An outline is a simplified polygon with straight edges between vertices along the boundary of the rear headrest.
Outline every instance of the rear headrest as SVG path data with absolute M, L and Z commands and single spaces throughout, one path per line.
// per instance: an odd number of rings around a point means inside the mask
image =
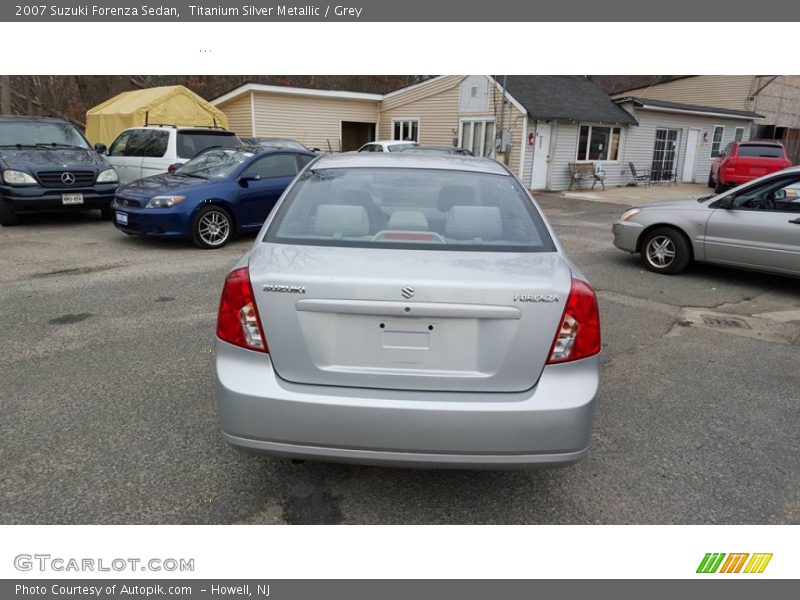
M 462 240 L 479 238 L 483 240 L 492 240 L 501 238 L 503 233 L 501 213 L 499 207 L 475 206 L 453 206 L 448 212 L 445 227 L 445 234 L 447 238 Z
M 394 230 L 417 231 L 427 231 L 429 227 L 428 221 L 424 213 L 420 211 L 398 210 L 391 214 L 387 228 Z
M 370 230 L 367 212 L 364 207 L 358 206 L 335 204 L 326 204 L 317 206 L 313 223 L 313 231 L 315 235 L 337 237 L 357 237 L 367 235 Z
M 366 207 L 374 203 L 371 195 L 367 191 L 355 189 L 346 189 L 337 191 L 335 198 L 336 204 L 343 205 L 352 205 L 361 206 Z
M 459 205 L 461 206 L 477 204 L 475 190 L 471 187 L 460 185 L 449 185 L 443 187 L 438 194 L 437 205 L 438 210 L 442 212 L 448 212 L 454 206 Z

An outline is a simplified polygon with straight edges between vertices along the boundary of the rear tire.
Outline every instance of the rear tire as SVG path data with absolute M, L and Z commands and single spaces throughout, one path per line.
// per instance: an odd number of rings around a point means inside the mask
M 209 205 L 202 208 L 194 218 L 192 226 L 192 239 L 195 245 L 204 249 L 217 249 L 222 247 L 230 240 L 234 233 L 234 227 L 233 220 L 228 212 L 220 206 L 214 205 Z
M 649 270 L 657 273 L 670 275 L 678 273 L 684 270 L 692 259 L 692 252 L 690 243 L 680 231 L 667 227 L 659 227 L 648 233 L 643 241 L 640 254 L 645 267 Z
M 717 194 L 723 193 L 727 190 L 729 186 L 725 185 L 721 181 L 717 181 L 714 189 Z
M 113 209 L 109 208 L 101 208 L 100 211 L 100 215 L 102 220 L 112 220 L 114 213 Z
M 711 171 L 710 170 L 708 178 L 707 187 L 712 188 L 712 189 L 715 187 L 715 183 L 713 179 L 713 172 Z

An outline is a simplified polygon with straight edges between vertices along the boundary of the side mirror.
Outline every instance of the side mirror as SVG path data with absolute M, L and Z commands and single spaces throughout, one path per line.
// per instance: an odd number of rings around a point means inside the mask
M 241 185 L 246 186 L 247 183 L 251 181 L 260 181 L 262 177 L 258 174 L 247 175 L 249 174 L 244 174 L 238 177 L 237 182 Z
M 715 202 L 713 208 L 719 208 L 728 210 L 734 208 L 734 196 L 729 196 Z
M 183 166 L 186 163 L 177 162 L 179 163 L 174 163 L 170 165 L 169 166 L 167 170 L 169 174 L 173 174 L 176 170 Z
M 106 154 L 107 150 L 107 148 L 105 144 L 99 143 L 94 144 L 94 149 L 100 154 Z
M 777 201 L 782 201 L 786 199 L 787 195 L 786 190 L 784 189 L 780 189 L 773 192 L 772 196 L 772 200 Z

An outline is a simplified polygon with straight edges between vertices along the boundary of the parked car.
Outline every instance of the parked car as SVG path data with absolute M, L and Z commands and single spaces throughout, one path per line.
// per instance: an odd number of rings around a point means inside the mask
M 359 148 L 358 152 L 397 152 L 402 151 L 410 147 L 415 147 L 420 145 L 417 143 L 412 141 L 392 140 L 385 140 L 383 141 L 376 141 L 368 143 Z
M 393 465 L 485 468 L 570 463 L 585 455 L 589 443 L 599 379 L 600 325 L 595 293 L 579 270 L 568 260 L 536 203 L 508 168 L 492 160 L 449 156 L 371 155 L 348 153 L 319 157 L 292 183 L 251 249 L 226 277 L 217 323 L 216 370 L 219 412 L 224 440 L 242 450 L 290 457 Z
M 243 144 L 233 132 L 218 128 L 204 127 L 181 127 L 161 125 L 152 125 L 128 129 L 120 133 L 108 149 L 107 158 L 118 172 L 121 183 L 128 183 L 144 177 L 168 172 L 210 147 L 233 147 Z
M 640 253 L 645 267 L 657 273 L 672 274 L 682 271 L 692 261 L 704 262 L 789 275 L 800 275 L 800 199 L 797 194 L 800 186 L 800 167 L 793 167 L 761 178 L 718 195 L 692 200 L 667 201 L 629 209 L 613 226 L 614 244 L 619 248 L 632 253 Z
M 708 180 L 708 186 L 720 193 L 731 187 L 752 181 L 757 178 L 789 167 L 791 163 L 782 144 L 772 141 L 735 141 L 727 145 L 722 153 L 713 160 Z
M 296 175 L 315 155 L 307 151 L 267 150 L 257 147 L 210 148 L 170 173 L 148 177 L 119 187 L 113 205 L 115 227 L 128 234 L 144 236 L 189 238 L 200 248 L 210 249 L 223 247 L 236 233 L 259 229 L 284 190 Z
M 402 152 L 422 154 L 450 154 L 466 156 L 474 156 L 474 152 L 463 148 L 451 146 L 414 146 L 410 145 L 401 149 Z
M 260 137 L 242 137 L 241 140 L 243 145 L 254 146 L 258 146 L 264 148 L 285 148 L 297 150 L 302 150 L 312 152 L 311 150 L 301 143 L 291 139 L 282 138 Z M 314 151 L 319 151 L 315 149 Z
M 1 116 L 0 124 L 0 225 L 9 226 L 18 224 L 18 214 L 53 211 L 99 209 L 105 218 L 110 217 L 110 205 L 118 184 L 117 173 L 100 153 L 105 147 L 93 148 L 72 123 L 60 118 L 24 116 Z

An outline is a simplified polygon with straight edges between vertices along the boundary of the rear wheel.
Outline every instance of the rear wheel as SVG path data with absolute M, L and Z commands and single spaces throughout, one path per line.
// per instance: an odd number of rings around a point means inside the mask
M 714 189 L 717 194 L 725 192 L 728 188 L 728 186 L 723 183 L 719 180 L 716 183 L 716 184 Z
M 715 186 L 715 183 L 713 179 L 713 171 L 710 171 L 709 174 L 708 178 L 707 187 L 712 188 L 712 190 Z
M 224 208 L 213 205 L 202 208 L 197 214 L 193 222 L 192 233 L 192 237 L 193 241 L 198 247 L 206 249 L 215 249 L 224 246 L 230 239 L 233 233 L 233 221 L 229 214 Z
M 114 213 L 113 209 L 109 208 L 101 208 L 100 211 L 101 219 L 104 220 L 111 220 L 113 217 Z
M 678 231 L 672 228 L 662 227 L 654 230 L 647 234 L 642 246 L 641 255 L 645 267 L 654 272 L 665 274 L 675 274 L 684 270 L 691 260 L 691 249 L 688 240 Z

